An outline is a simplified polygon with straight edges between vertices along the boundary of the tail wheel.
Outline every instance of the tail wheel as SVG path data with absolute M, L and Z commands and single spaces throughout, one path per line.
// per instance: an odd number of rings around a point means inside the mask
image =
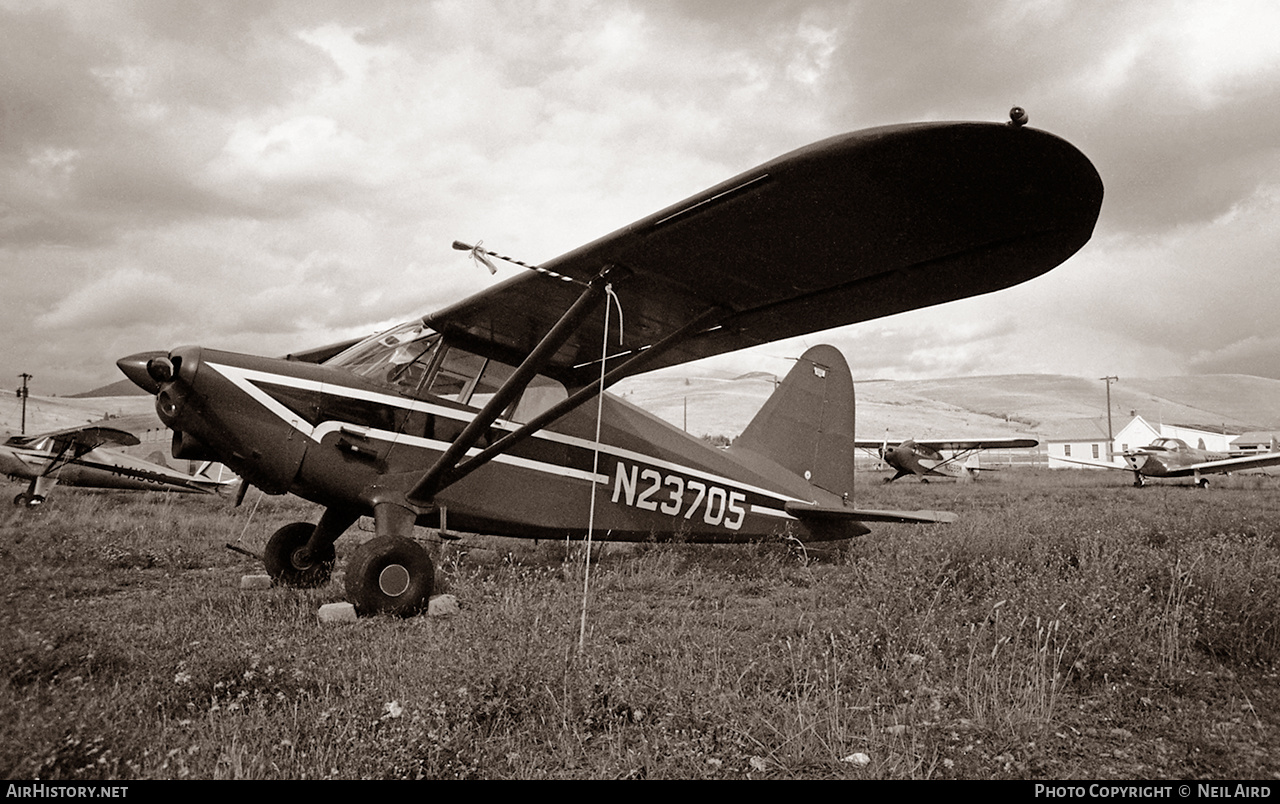
M 426 550 L 409 538 L 382 536 L 367 541 L 357 549 L 348 563 L 346 571 L 346 590 L 348 599 L 360 614 L 389 614 L 402 617 L 414 616 L 426 609 L 434 586 L 434 566 Z
M 268 574 L 276 584 L 297 588 L 312 588 L 328 583 L 337 554 L 332 543 L 313 552 L 307 549 L 307 545 L 315 528 L 311 523 L 299 522 L 282 527 L 271 536 L 264 552 L 264 563 Z

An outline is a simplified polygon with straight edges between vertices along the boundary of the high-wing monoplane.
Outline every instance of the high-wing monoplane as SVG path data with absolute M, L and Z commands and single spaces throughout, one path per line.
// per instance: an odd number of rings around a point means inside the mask
M 908 475 L 920 476 L 921 482 L 928 482 L 929 477 L 947 477 L 957 479 L 972 478 L 980 469 L 971 461 L 980 451 L 988 449 L 1030 449 L 1038 446 L 1038 440 L 1030 438 L 1009 437 L 909 440 L 897 442 L 857 440 L 854 447 L 873 451 L 897 473 L 885 479 L 886 484 Z
M 848 366 L 831 346 L 807 351 L 730 450 L 715 449 L 602 390 L 618 380 L 644 371 L 1005 288 L 1042 274 L 1069 258 L 1089 240 L 1101 206 L 1102 182 L 1089 160 L 1062 138 L 1022 126 L 1021 109 L 1013 123 L 928 123 L 885 127 L 836 136 L 790 153 L 468 298 L 360 342 L 274 359 L 191 346 L 120 359 L 124 373 L 157 397 L 157 411 L 172 430 L 175 456 L 218 460 L 267 493 L 293 493 L 326 507 L 318 522 L 288 525 L 270 537 L 263 560 L 276 582 L 302 586 L 324 583 L 335 560 L 335 541 L 362 516 L 372 516 L 375 533 L 346 562 L 346 591 L 358 611 L 409 614 L 425 606 L 435 577 L 430 556 L 411 537 L 415 526 L 510 536 L 744 542 L 787 533 L 804 540 L 841 539 L 867 533 L 866 521 L 947 521 L 950 515 L 858 510 L 853 504 L 853 391 Z M 626 326 L 609 316 L 620 307 Z
M 1261 454 L 1237 455 L 1209 451 L 1192 447 L 1180 438 L 1163 437 L 1155 440 L 1148 446 L 1122 453 L 1125 466 L 1058 456 L 1054 459 L 1098 468 L 1117 469 L 1132 472 L 1135 486 L 1142 487 L 1150 477 L 1158 479 L 1192 477 L 1197 487 L 1208 488 L 1209 481 L 1206 475 L 1229 473 L 1280 465 L 1280 450 Z
M 0 473 L 15 479 L 31 481 L 28 489 L 14 497 L 14 505 L 33 507 L 40 505 L 57 484 L 91 488 L 213 493 L 228 484 L 200 473 L 188 475 L 165 466 L 124 453 L 117 449 L 140 444 L 139 438 L 127 430 L 101 425 L 87 425 L 29 436 L 12 436 L 0 445 Z

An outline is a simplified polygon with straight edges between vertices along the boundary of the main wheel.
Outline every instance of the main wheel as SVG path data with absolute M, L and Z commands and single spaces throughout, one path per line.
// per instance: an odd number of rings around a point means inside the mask
M 14 506 L 21 507 L 26 507 L 29 497 L 25 492 L 21 492 L 14 497 L 13 502 Z
M 310 523 L 300 522 L 282 527 L 271 536 L 264 552 L 264 562 L 267 572 L 275 583 L 295 588 L 312 588 L 328 583 L 336 557 L 334 546 L 330 544 L 313 554 L 305 548 L 316 527 Z
M 357 549 L 347 564 L 346 575 L 346 590 L 348 599 L 360 614 L 389 614 L 402 617 L 413 616 L 426 609 L 434 586 L 434 566 L 426 550 L 409 538 L 382 536 L 367 541 Z

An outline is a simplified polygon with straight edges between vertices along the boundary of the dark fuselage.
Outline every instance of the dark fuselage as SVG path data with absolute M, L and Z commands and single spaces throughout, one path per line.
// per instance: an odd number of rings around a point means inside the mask
M 744 451 L 714 449 L 614 396 L 604 395 L 599 450 L 595 442 L 595 403 L 579 408 L 435 495 L 433 504 L 417 510 L 418 525 L 523 537 L 581 536 L 592 521 L 595 538 L 629 540 L 653 538 L 735 543 L 774 535 L 790 527 L 808 538 L 821 538 L 783 510 L 789 500 L 839 506 L 842 498 L 781 469 L 767 457 Z M 157 409 L 163 421 L 175 431 L 175 455 L 217 458 L 254 485 L 272 493 L 292 493 L 322 505 L 369 513 L 387 490 L 403 494 L 439 457 L 475 415 L 477 408 L 419 391 L 411 394 L 336 367 L 187 347 L 169 353 L 178 370 L 174 379 L 158 388 Z M 520 425 L 499 419 L 472 452 Z
M 1231 458 L 1229 454 L 1208 451 L 1191 447 L 1179 438 L 1160 438 L 1148 446 L 1124 455 L 1125 461 L 1129 468 L 1142 476 L 1155 478 L 1183 476 L 1187 467 L 1214 461 L 1222 461 Z

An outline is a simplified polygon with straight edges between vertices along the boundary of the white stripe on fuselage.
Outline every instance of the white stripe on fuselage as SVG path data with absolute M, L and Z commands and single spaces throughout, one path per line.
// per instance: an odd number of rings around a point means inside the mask
M 373 428 L 359 423 L 328 420 L 314 426 L 254 384 L 254 381 L 286 386 L 306 391 L 340 396 L 443 417 L 466 423 L 474 419 L 475 413 L 400 396 L 341 385 L 327 384 L 314 380 L 209 362 L 204 364 L 216 371 L 295 429 L 318 444 L 325 436 L 348 427 L 359 427 L 361 435 L 369 438 L 443 451 L 451 445 L 447 442 Z M 631 450 L 601 443 L 598 448 L 603 453 L 751 492 L 779 500 L 801 502 L 805 501 L 719 475 L 695 469 Z M 589 481 L 594 477 L 597 484 L 606 485 L 609 480 L 607 476 L 502 453 L 493 460 L 524 468 Z M 543 429 L 531 437 L 589 450 L 596 450 L 597 444 L 589 440 Z M 752 512 L 787 519 L 795 518 L 781 510 L 752 504 Z M 499 419 L 491 425 L 497 430 L 516 431 L 521 424 Z M 471 448 L 467 455 L 479 454 L 479 448 Z

